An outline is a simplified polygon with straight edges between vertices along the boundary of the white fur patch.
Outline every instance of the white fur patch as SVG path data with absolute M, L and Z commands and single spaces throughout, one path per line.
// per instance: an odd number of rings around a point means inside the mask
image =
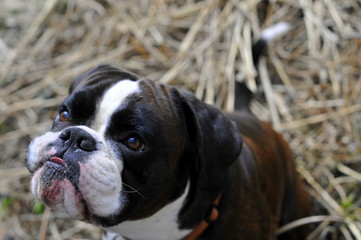
M 102 136 L 107 126 L 107 123 L 110 119 L 110 117 L 126 98 L 129 95 L 139 91 L 139 86 L 137 82 L 129 80 L 123 80 L 111 87 L 104 95 L 102 99 L 98 110 L 93 129 L 95 129 Z
M 261 34 L 261 39 L 262 39 L 268 42 L 272 41 L 276 38 L 282 35 L 287 32 L 291 29 L 291 25 L 289 23 L 285 22 L 281 22 L 277 24 L 268 28 L 264 29 Z
M 79 163 L 80 167 L 79 186 L 79 190 L 87 203 L 90 211 L 96 215 L 105 217 L 113 214 L 123 207 L 124 201 L 121 193 L 122 187 L 122 183 L 119 171 L 114 162 L 110 160 L 104 152 L 99 152 L 85 163 Z
M 114 233 L 117 233 L 121 236 L 134 240 L 159 240 L 180 239 L 187 235 L 192 230 L 180 230 L 178 227 L 178 220 L 177 216 L 183 205 L 188 192 L 188 185 L 183 195 L 173 202 L 167 205 L 150 217 L 144 219 L 133 221 L 127 221 L 120 224 L 116 226 L 105 229 L 113 233 L 103 236 L 102 240 L 106 240 L 110 239 L 108 236 L 114 237 Z
M 41 136 L 36 137 L 31 143 L 27 154 L 27 163 L 30 170 L 33 171 L 35 170 L 36 166 L 39 162 L 43 160 L 42 157 L 46 154 L 44 150 L 48 143 L 54 141 L 58 138 L 59 134 L 53 132 L 49 132 Z

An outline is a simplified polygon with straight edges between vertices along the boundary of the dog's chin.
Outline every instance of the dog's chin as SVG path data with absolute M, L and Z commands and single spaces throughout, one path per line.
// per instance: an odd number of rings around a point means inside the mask
M 74 176 L 67 174 L 66 168 L 56 163 L 48 161 L 34 173 L 32 180 L 32 191 L 36 198 L 51 208 L 58 211 L 63 212 L 77 219 L 99 225 L 96 219 L 110 217 L 116 212 L 121 212 L 124 205 L 124 197 L 122 193 L 122 185 L 119 173 L 116 167 L 104 161 L 98 161 L 94 158 L 79 164 L 79 174 L 74 180 Z
M 51 208 L 58 211 L 66 213 L 71 216 L 78 219 L 85 221 L 89 221 L 90 219 L 89 212 L 87 208 L 86 203 L 81 193 L 73 183 L 68 179 L 64 177 L 59 179 L 55 178 L 49 178 L 52 174 L 59 177 L 60 174 L 58 174 L 52 169 L 48 166 L 44 166 L 37 170 L 32 179 L 32 191 L 36 198 Z

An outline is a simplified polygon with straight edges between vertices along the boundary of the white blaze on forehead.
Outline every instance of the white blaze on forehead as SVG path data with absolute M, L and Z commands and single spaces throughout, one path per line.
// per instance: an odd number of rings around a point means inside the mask
M 94 128 L 97 131 L 102 134 L 104 133 L 107 123 L 111 116 L 122 103 L 126 98 L 128 96 L 138 91 L 139 91 L 139 85 L 137 82 L 129 80 L 122 80 L 107 90 L 103 97 L 101 101 L 95 121 Z

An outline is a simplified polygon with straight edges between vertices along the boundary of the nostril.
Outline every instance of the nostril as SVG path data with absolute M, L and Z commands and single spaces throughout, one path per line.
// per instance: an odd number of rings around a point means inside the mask
M 71 136 L 71 131 L 69 130 L 64 130 L 59 136 L 59 138 L 65 141 L 69 140 Z
M 74 127 L 67 129 L 60 133 L 59 138 L 61 141 L 65 150 L 66 151 L 71 148 L 73 152 L 77 149 L 88 152 L 93 151 L 97 149 L 97 143 L 93 136 L 82 129 Z
M 83 138 L 83 140 L 82 138 L 78 144 L 79 148 L 85 151 L 92 151 L 96 150 L 96 141 L 92 138 Z

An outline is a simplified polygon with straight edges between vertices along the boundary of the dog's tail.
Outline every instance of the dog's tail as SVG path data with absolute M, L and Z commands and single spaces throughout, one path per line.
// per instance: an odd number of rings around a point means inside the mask
M 259 39 L 254 45 L 253 43 L 252 50 L 253 64 L 257 67 L 260 58 L 265 52 L 267 45 L 274 40 L 290 30 L 292 26 L 288 23 L 284 22 L 281 22 L 277 24 L 263 30 Z M 253 97 L 253 93 L 248 87 L 245 81 L 240 82 L 236 81 L 235 90 L 235 110 L 243 110 L 250 111 L 250 104 Z

